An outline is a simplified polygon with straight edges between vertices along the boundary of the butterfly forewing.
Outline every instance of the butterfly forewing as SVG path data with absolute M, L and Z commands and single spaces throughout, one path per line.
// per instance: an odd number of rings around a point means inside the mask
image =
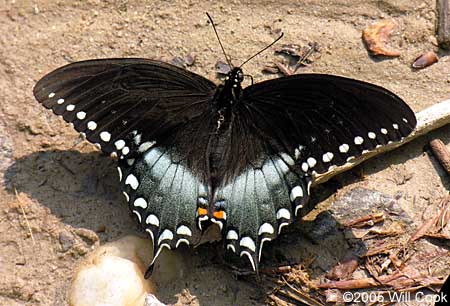
M 150 139 L 157 140 L 168 133 L 173 128 L 197 117 L 205 111 L 216 87 L 212 82 L 198 75 L 162 62 L 143 59 L 105 59 L 73 63 L 58 69 L 41 79 L 34 88 L 34 95 L 45 107 L 50 108 L 57 114 L 63 116 L 66 121 L 73 123 L 77 131 L 85 133 L 89 141 L 99 144 L 104 152 L 109 153 L 117 150 L 113 144 L 133 131 L 139 131 L 142 135 L 142 142 Z
M 416 120 L 413 112 L 400 98 L 383 88 L 363 82 L 336 76 L 315 74 L 302 74 L 259 83 L 244 89 L 242 103 L 248 111 L 246 116 L 250 116 L 254 126 L 254 132 L 267 139 L 275 151 L 281 151 L 293 157 L 298 165 L 308 172 L 313 171 L 320 173 L 327 172 L 332 165 L 341 165 L 357 156 L 393 141 L 397 141 L 408 135 L 416 125 Z

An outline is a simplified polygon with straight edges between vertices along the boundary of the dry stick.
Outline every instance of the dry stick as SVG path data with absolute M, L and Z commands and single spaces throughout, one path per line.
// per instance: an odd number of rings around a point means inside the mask
M 389 144 L 381 147 L 359 157 L 341 166 L 337 166 L 331 171 L 321 174 L 316 175 L 313 184 L 314 185 L 322 183 L 328 180 L 332 177 L 336 175 L 352 168 L 366 160 L 382 153 L 392 150 L 409 142 L 416 138 L 450 123 L 450 99 L 434 105 L 416 114 L 417 122 L 416 128 L 412 132 L 411 134 L 406 137 L 401 141 Z
M 22 200 L 19 195 L 16 189 L 14 187 L 14 191 L 20 207 L 23 215 L 25 219 L 27 227 L 28 230 L 32 240 L 33 245 L 35 245 L 35 242 L 33 234 L 27 217 L 23 207 L 23 203 Z
M 293 305 L 292 303 L 288 303 L 285 301 L 281 299 L 275 295 L 274 294 L 270 294 L 268 297 L 278 306 L 288 306 Z
M 393 285 L 400 285 L 405 288 L 412 285 L 417 284 L 424 284 L 427 286 L 438 286 L 443 284 L 445 280 L 434 277 L 428 277 L 410 278 L 400 273 L 395 273 L 392 275 L 383 275 L 378 277 L 379 282 L 372 278 L 367 278 L 351 280 L 338 281 L 334 281 L 323 283 L 317 285 L 318 288 L 326 289 L 330 289 L 334 288 L 343 290 L 358 289 L 380 287 L 390 287 L 397 288 Z M 422 288 L 425 285 L 421 285 Z
M 291 285 L 283 278 L 284 284 L 288 286 L 293 292 L 295 292 L 298 298 L 298 300 L 308 305 L 313 306 L 323 306 L 323 304 L 317 300 L 301 291 Z
M 419 227 L 416 232 L 412 235 L 408 241 L 408 243 L 412 242 L 419 239 L 424 236 L 430 232 L 436 232 L 436 227 L 440 226 L 441 228 L 445 227 L 445 226 L 448 221 L 449 216 L 448 215 L 448 210 L 450 210 L 450 195 L 441 201 L 439 205 L 440 209 L 439 208 L 438 214 L 431 218 Z
M 362 217 L 355 220 L 353 220 L 343 224 L 344 227 L 356 227 L 356 228 L 360 227 L 364 227 L 368 225 L 373 225 L 382 221 L 386 219 L 383 212 L 378 212 L 376 213 L 370 214 Z
M 435 139 L 431 141 L 430 142 L 430 147 L 434 155 L 439 162 L 449 175 L 450 173 L 450 152 L 446 147 L 444 143 L 439 139 Z

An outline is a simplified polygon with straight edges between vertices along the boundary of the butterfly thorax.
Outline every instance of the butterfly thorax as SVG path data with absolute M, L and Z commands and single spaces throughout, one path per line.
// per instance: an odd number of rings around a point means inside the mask
M 241 84 L 243 80 L 243 73 L 241 69 L 237 67 L 235 67 L 228 73 L 224 83 L 218 87 L 214 101 L 218 119 L 218 130 L 224 131 L 226 128 L 223 123 L 229 122 L 231 121 L 232 111 L 233 107 L 237 104 L 242 94 L 242 89 Z
M 214 120 L 216 123 L 215 131 L 211 135 L 208 146 L 208 161 L 209 183 L 213 185 L 219 185 L 223 182 L 224 172 L 227 172 L 227 156 L 229 152 L 226 147 L 230 145 L 230 139 L 231 135 L 230 131 L 233 123 L 234 111 L 242 94 L 241 82 L 243 81 L 243 74 L 241 68 L 233 68 L 228 74 L 223 84 L 218 87 L 216 94 L 213 100 L 214 108 Z

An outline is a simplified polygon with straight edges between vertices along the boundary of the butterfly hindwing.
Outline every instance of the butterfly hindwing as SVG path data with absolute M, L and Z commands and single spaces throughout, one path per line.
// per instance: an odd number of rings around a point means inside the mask
M 199 241 L 199 232 L 195 224 L 196 214 L 196 205 L 201 187 L 198 179 L 191 174 L 184 162 L 177 159 L 172 148 L 154 147 L 146 151 L 130 165 L 127 161 L 121 160 L 119 164 L 119 169 L 123 175 L 121 179 L 122 188 L 131 211 L 136 217 L 140 227 L 151 236 L 154 246 L 154 262 L 163 248 L 173 249 L 178 248 L 181 243 L 192 245 L 194 241 Z
M 241 256 L 247 256 L 254 270 L 258 269 L 262 248 L 265 242 L 275 239 L 280 233 L 283 227 L 294 221 L 300 209 L 309 200 L 309 187 L 311 180 L 309 176 L 303 173 L 297 174 L 291 168 L 289 163 L 285 161 L 289 157 L 269 156 L 258 166 L 253 165 L 248 167 L 244 172 L 227 185 L 219 190 L 218 195 L 219 201 L 223 201 L 227 214 L 226 225 L 223 232 L 225 240 L 226 248 Z

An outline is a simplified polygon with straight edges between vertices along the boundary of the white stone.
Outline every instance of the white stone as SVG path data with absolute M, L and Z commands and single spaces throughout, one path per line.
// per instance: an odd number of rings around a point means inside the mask
M 106 305 L 111 306 L 136 305 L 144 305 L 145 297 L 149 294 L 155 292 L 155 287 L 151 281 L 144 279 L 144 274 L 148 258 L 141 258 L 139 254 L 151 254 L 151 247 L 147 239 L 143 239 L 131 236 L 127 236 L 117 241 L 108 243 L 97 248 L 80 263 L 75 270 L 74 276 L 71 284 L 68 296 L 68 304 L 71 306 L 83 306 L 87 305 L 94 306 Z

